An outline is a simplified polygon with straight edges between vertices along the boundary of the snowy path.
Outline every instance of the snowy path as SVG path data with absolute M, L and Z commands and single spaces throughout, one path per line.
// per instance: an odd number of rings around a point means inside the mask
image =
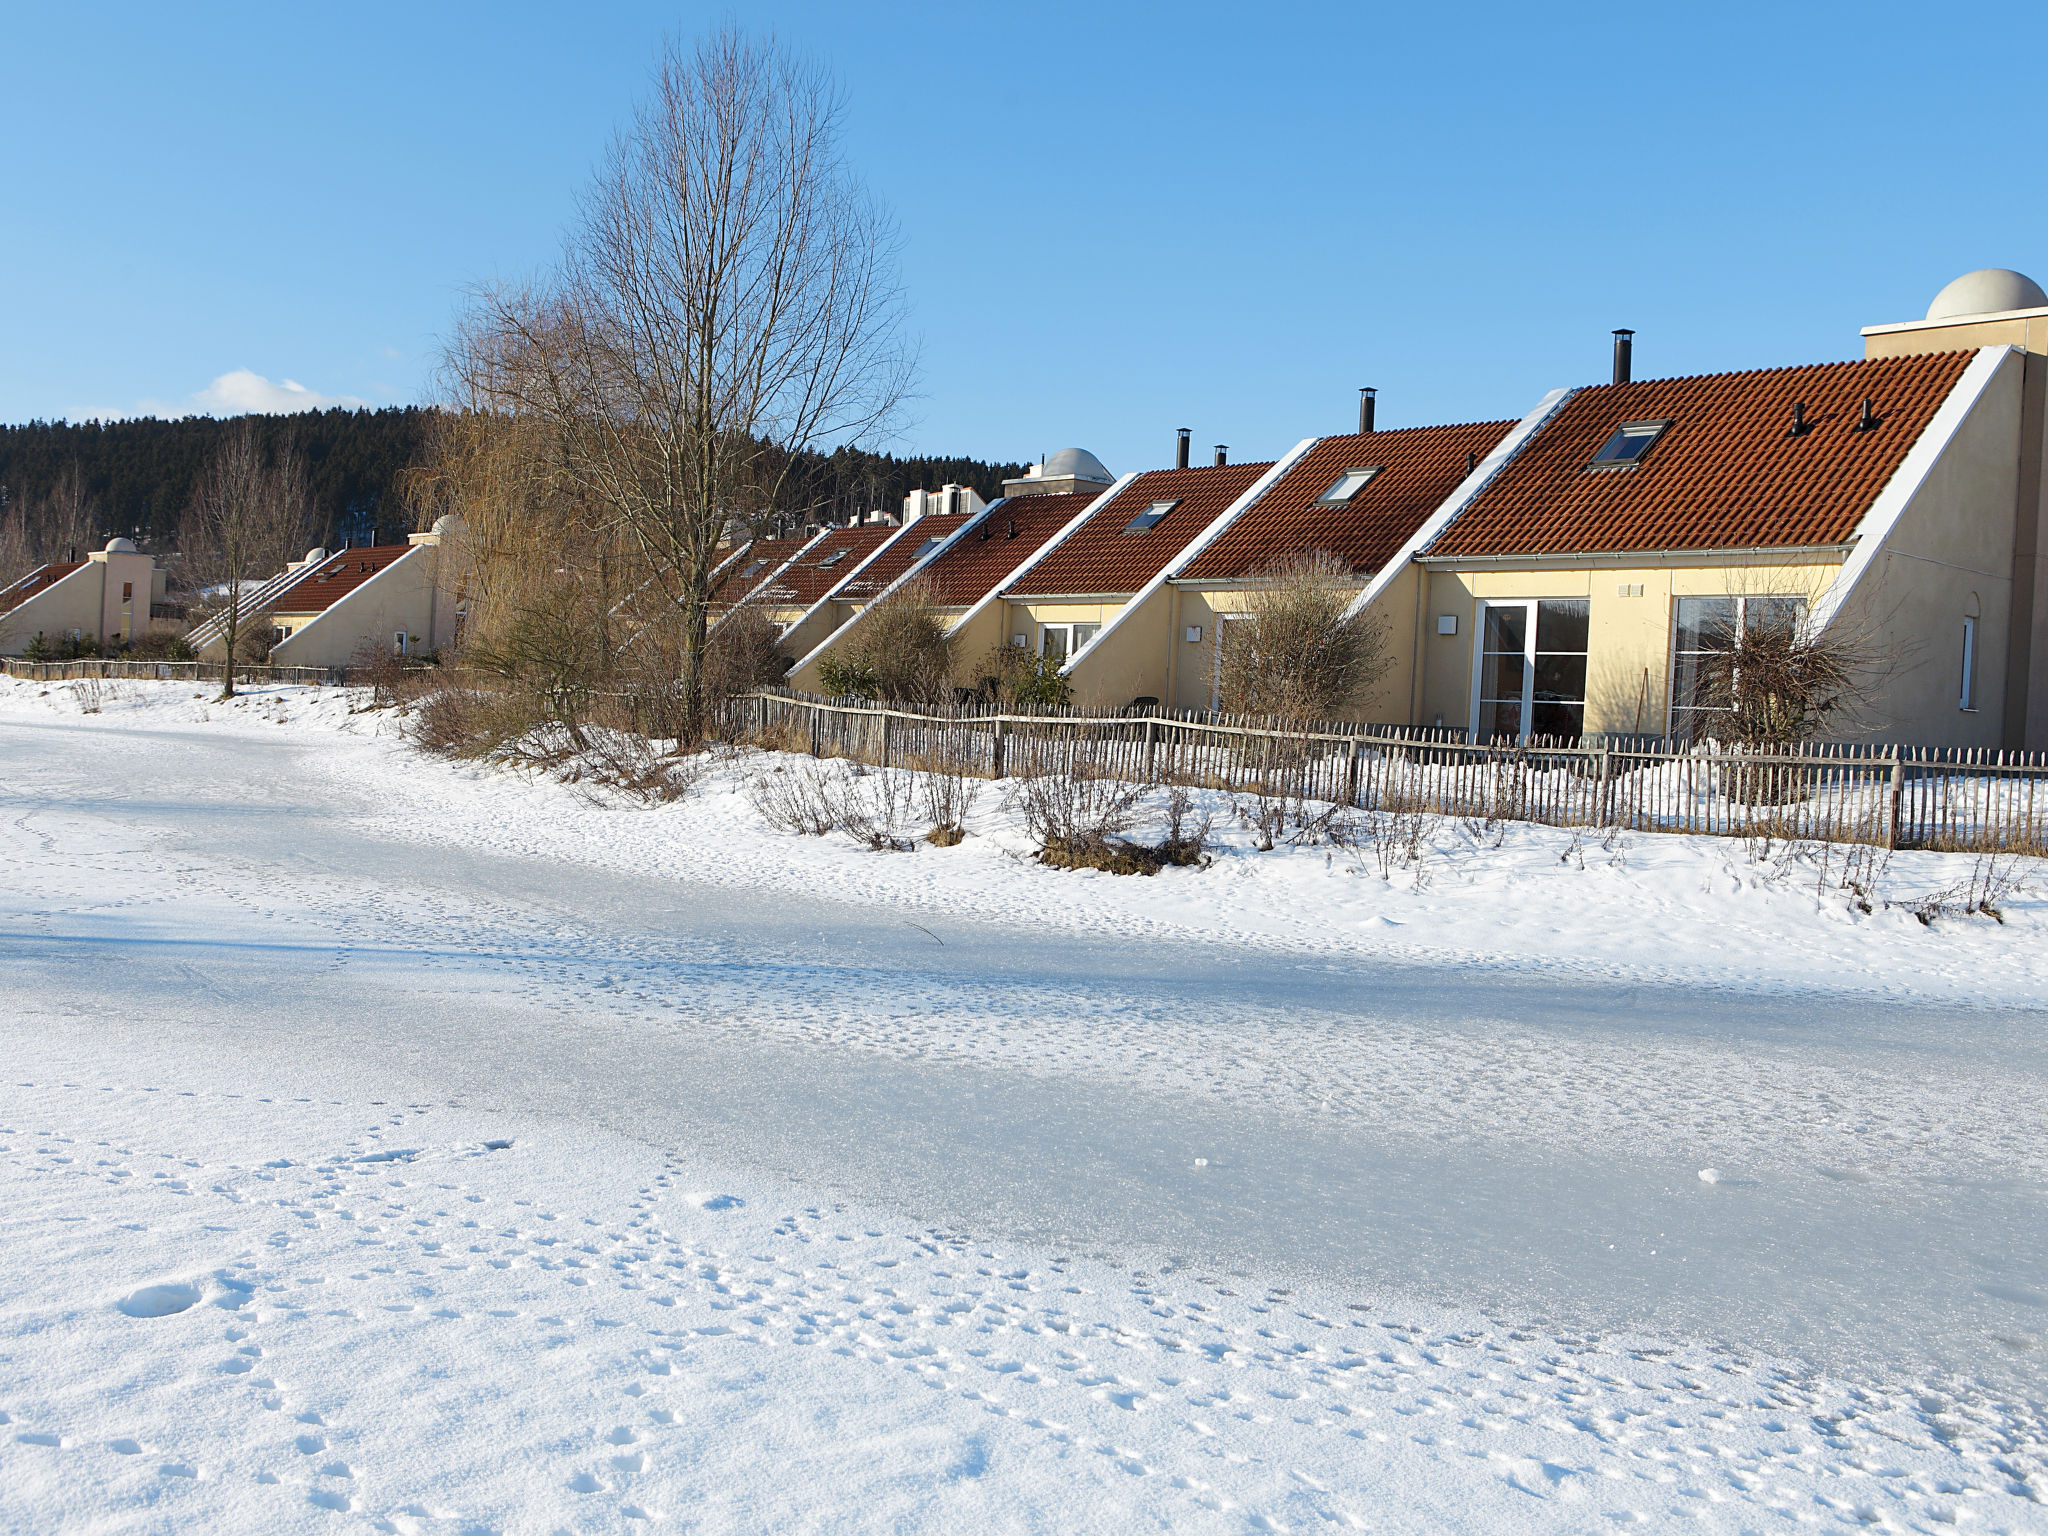
M 5 1334 L 0 1516 L 36 1526 L 27 1498 L 102 1510 L 104 1529 L 148 1528 L 152 1500 L 181 1499 L 227 1529 L 286 1529 L 346 1504 L 397 1529 L 607 1529 L 633 1506 L 692 1528 L 1301 1529 L 1344 1518 L 1387 1529 L 1566 1529 L 1686 1511 L 1728 1531 L 1808 1517 L 2041 1530 L 2040 1336 L 2048 1319 L 2040 1014 L 1498 975 L 964 921 L 421 841 L 392 825 L 442 770 L 330 732 L 12 716 L 0 723 L 0 939 L 7 1248 Z M 166 1277 L 197 1286 L 204 1303 L 143 1325 L 112 1303 Z M 1787 1374 L 1767 1353 L 1805 1355 L 1827 1375 Z

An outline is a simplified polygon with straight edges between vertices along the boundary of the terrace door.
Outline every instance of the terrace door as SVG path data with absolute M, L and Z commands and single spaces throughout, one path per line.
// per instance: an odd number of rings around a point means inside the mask
M 1583 733 L 1587 669 L 1587 643 L 1590 603 L 1585 599 L 1484 601 L 1481 606 L 1475 673 L 1473 739 L 1478 742 L 1515 741 L 1534 736 L 1577 742 Z

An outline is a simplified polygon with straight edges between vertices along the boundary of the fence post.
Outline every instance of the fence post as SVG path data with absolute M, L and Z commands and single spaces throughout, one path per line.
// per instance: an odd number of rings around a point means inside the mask
M 1355 807 L 1359 804 L 1360 750 L 1360 739 L 1355 733 L 1348 742 L 1346 773 L 1346 804 Z
M 1149 716 L 1146 721 L 1145 734 L 1144 772 L 1146 783 L 1154 782 L 1156 778 L 1155 770 L 1156 720 Z
M 1895 852 L 1899 845 L 1899 826 L 1902 804 L 1903 771 L 1901 753 L 1895 748 L 1892 756 L 1890 769 L 1888 832 L 1887 848 Z
M 889 766 L 891 727 L 891 717 L 885 713 L 880 716 L 880 734 L 879 767 L 886 770 Z
M 1611 750 L 1603 744 L 1600 753 L 1600 765 L 1597 825 L 1604 828 L 1610 824 L 1611 816 Z
M 1006 723 L 999 717 L 993 724 L 994 736 L 992 750 L 992 778 L 996 780 L 1004 779 L 1006 771 L 1006 748 L 1007 734 Z

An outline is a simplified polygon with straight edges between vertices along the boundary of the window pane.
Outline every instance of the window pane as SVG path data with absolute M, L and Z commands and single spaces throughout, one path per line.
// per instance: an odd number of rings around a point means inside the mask
M 1582 654 L 1554 653 L 1539 653 L 1536 659 L 1534 681 L 1535 698 L 1584 703 L 1588 659 Z
M 1724 710 L 1731 707 L 1729 666 L 1719 658 L 1726 653 L 1706 652 L 1680 652 L 1674 657 L 1673 698 L 1674 710 L 1696 711 L 1705 710 Z
M 1513 702 L 1503 702 L 1483 708 L 1481 714 L 1481 727 L 1490 737 L 1515 738 L 1521 735 L 1521 703 L 1517 700 Z
M 1586 652 L 1590 603 L 1586 600 L 1548 601 L 1538 603 L 1537 652 Z
M 1676 649 L 1681 652 L 1694 651 L 1727 651 L 1733 649 L 1736 602 L 1734 598 L 1679 598 L 1677 606 L 1677 634 Z
M 1093 624 L 1075 624 L 1072 630 L 1072 643 L 1073 649 L 1077 654 L 1099 630 L 1101 625 Z
M 1752 597 L 1744 600 L 1744 625 L 1747 633 L 1763 633 L 1786 634 L 1797 628 L 1804 609 L 1804 600 L 1797 597 Z
M 1520 653 L 1493 653 L 1483 657 L 1481 680 L 1481 700 L 1511 700 L 1518 706 L 1522 696 L 1526 663 Z
M 1527 611 L 1522 605 L 1509 606 L 1489 607 L 1485 610 L 1484 650 L 1490 652 L 1501 651 L 1521 654 L 1526 648 Z
M 1063 627 L 1046 626 L 1043 631 L 1042 651 L 1045 656 L 1064 658 L 1068 653 L 1068 631 Z
M 1583 705 L 1547 701 L 1540 698 L 1532 705 L 1530 734 L 1576 741 L 1581 737 L 1583 730 Z

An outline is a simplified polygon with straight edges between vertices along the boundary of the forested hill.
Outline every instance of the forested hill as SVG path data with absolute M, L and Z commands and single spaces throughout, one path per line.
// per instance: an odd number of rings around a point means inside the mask
M 63 422 L 0 426 L 0 484 L 11 504 L 33 507 L 54 493 L 60 475 L 75 462 L 100 533 L 132 536 L 158 549 L 169 549 L 198 481 L 230 422 L 206 417 L 75 423 Z M 399 539 L 411 524 L 396 485 L 400 472 L 418 458 L 430 412 L 417 406 L 376 410 L 341 409 L 254 418 L 268 446 L 288 435 L 306 457 L 315 503 L 315 523 L 324 543 L 335 548 L 346 538 L 358 543 Z
M 127 535 L 160 552 L 170 550 L 195 487 L 230 422 L 206 417 L 75 423 L 61 422 L 0 427 L 0 508 L 35 508 L 58 493 L 59 478 L 75 463 L 99 536 Z M 399 486 L 403 470 L 418 462 L 433 414 L 428 407 L 340 410 L 254 418 L 268 446 L 289 437 L 306 456 L 314 498 L 316 535 L 324 545 L 400 541 L 413 523 Z M 904 457 L 841 448 L 831 454 L 803 454 L 783 497 L 795 520 L 842 520 L 872 509 L 897 510 L 908 491 L 953 482 L 971 486 L 987 500 L 999 496 L 1001 479 L 1022 474 L 1022 466 L 943 457 Z

